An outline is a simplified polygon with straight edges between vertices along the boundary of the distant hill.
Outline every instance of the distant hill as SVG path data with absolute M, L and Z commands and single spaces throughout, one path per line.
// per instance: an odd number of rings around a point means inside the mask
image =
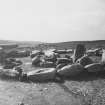
M 0 44 L 10 44 L 15 42 L 12 41 L 4 40 L 0 40 Z
M 42 43 L 43 42 L 35 41 L 18 41 L 6 40 L 0 40 L 0 44 L 18 44 L 20 48 L 21 47 L 33 47 L 37 46 L 37 45 Z
M 105 48 L 105 40 L 97 40 L 93 41 L 73 41 L 67 42 L 53 43 L 49 43 L 39 44 L 38 47 L 40 48 L 44 48 L 42 49 L 46 48 L 44 49 L 49 48 L 63 49 L 72 49 L 76 48 L 77 44 L 84 44 L 85 45 L 87 49 L 95 48 L 99 48 L 100 47 Z
M 105 48 L 105 40 L 101 40 L 89 41 L 73 41 L 67 42 L 53 43 L 45 43 L 37 41 L 18 41 L 4 40 L 0 40 L 0 44 L 14 44 L 14 43 L 19 45 L 19 47 L 33 47 L 37 49 L 46 49 L 50 48 L 63 49 L 72 49 L 76 48 L 77 44 L 84 44 L 85 45 L 87 49 L 94 48 L 99 48 L 100 47 Z

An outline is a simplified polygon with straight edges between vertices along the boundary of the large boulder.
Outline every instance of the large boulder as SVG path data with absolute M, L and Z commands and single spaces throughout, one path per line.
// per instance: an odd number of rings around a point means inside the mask
M 41 51 L 37 50 L 33 51 L 32 52 L 30 55 L 31 58 L 33 58 L 37 56 L 38 55 L 43 55 L 45 54 Z
M 87 55 L 90 56 L 102 56 L 102 48 L 97 48 L 95 49 L 91 49 L 86 51 Z
M 103 67 L 104 66 L 100 63 L 94 63 L 92 64 L 86 65 L 84 68 L 89 72 L 100 72 L 104 70 Z
M 32 65 L 36 66 L 37 65 L 39 64 L 41 60 L 40 61 L 40 56 L 36 55 L 38 56 L 35 56 L 32 60 Z
M 80 64 L 71 64 L 73 65 L 69 65 L 65 66 L 57 71 L 59 75 L 64 76 L 68 76 L 71 77 L 69 76 L 74 76 L 80 73 L 84 70 L 84 67 Z
M 95 50 L 87 50 L 86 53 L 88 56 L 95 56 Z
M 102 48 L 97 48 L 95 53 L 97 54 L 95 55 L 101 57 L 103 52 Z
M 52 62 L 46 61 L 44 62 L 40 62 L 40 67 L 50 68 L 48 67 L 52 68 L 50 67 L 55 67 L 55 64 Z
M 76 61 L 76 63 L 80 63 L 81 65 L 85 66 L 89 64 L 92 64 L 93 63 L 92 59 L 87 56 L 84 56 L 80 58 Z
M 28 79 L 32 81 L 39 81 L 52 80 L 55 78 L 56 73 L 56 69 L 54 68 L 48 68 L 50 69 L 44 68 L 46 69 L 41 69 L 33 71 L 28 72 L 27 75 Z
M 57 70 L 62 68 L 63 67 L 67 65 L 68 64 L 62 63 L 60 65 L 59 63 L 56 67 Z
M 64 63 L 67 64 L 71 64 L 73 62 L 72 59 L 64 58 L 57 58 L 56 66 L 57 65 Z
M 44 50 L 44 55 L 45 53 L 44 58 L 45 60 L 51 62 L 56 62 L 57 58 L 56 60 L 57 56 L 57 54 L 49 50 L 45 51 Z

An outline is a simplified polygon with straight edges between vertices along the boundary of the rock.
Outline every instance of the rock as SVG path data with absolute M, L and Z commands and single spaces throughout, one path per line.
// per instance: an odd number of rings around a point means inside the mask
M 46 68 L 44 69 L 40 69 L 33 71 L 28 72 L 27 75 L 28 79 L 34 81 L 39 81 L 52 80 L 55 78 L 56 73 L 56 69 L 54 68 Z
M 104 65 L 105 63 L 105 50 L 103 50 L 102 57 L 101 63 L 102 62 Z
M 83 66 L 80 64 L 71 64 L 73 65 L 69 65 L 65 66 L 57 71 L 59 75 L 66 76 L 74 76 L 80 73 L 84 70 Z
M 72 63 L 72 59 L 64 58 L 57 58 L 56 66 L 57 65 L 58 65 L 62 63 L 63 63 L 67 64 Z
M 32 65 L 38 65 L 36 64 L 40 63 L 40 56 L 37 56 L 33 58 L 32 61 Z
M 67 65 L 68 64 L 62 63 L 60 65 L 59 63 L 56 67 L 57 70 L 62 68 L 63 67 Z
M 86 52 L 86 49 L 84 45 L 82 44 L 78 44 L 76 48 L 76 50 L 74 50 L 73 58 L 73 62 L 76 62 L 77 60 L 78 59 L 82 57 L 82 55 L 83 57 Z
M 38 55 L 44 55 L 44 52 L 37 50 L 36 50 L 32 51 L 32 53 L 30 55 L 31 58 L 33 58 L 37 56 Z
M 47 62 L 49 61 L 42 63 L 40 63 L 41 68 L 42 67 L 48 68 L 55 67 L 55 64 L 52 62 Z
M 86 65 L 84 68 L 89 72 L 99 72 L 104 70 L 103 67 L 103 65 L 99 63 L 94 63 L 92 64 Z
M 88 56 L 84 56 L 80 58 L 76 61 L 76 63 L 80 63 L 81 65 L 85 66 L 89 64 L 92 64 L 93 63 L 92 58 L 91 60 Z

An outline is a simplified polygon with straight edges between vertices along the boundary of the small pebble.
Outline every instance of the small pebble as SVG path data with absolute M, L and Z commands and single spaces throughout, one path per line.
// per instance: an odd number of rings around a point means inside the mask
M 44 90 L 48 90 L 48 88 L 44 88 Z

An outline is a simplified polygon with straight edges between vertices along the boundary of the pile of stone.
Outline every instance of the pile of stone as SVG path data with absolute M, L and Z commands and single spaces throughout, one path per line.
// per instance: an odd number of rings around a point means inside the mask
M 17 50 L 13 50 L 13 51 L 6 53 L 6 57 L 8 58 L 12 58 L 10 57 L 15 58 L 19 58 L 26 57 L 30 56 L 30 51 L 26 50 L 19 51 Z
M 57 72 L 59 75 L 64 76 L 74 76 L 78 74 L 84 72 L 82 71 L 86 71 L 90 73 L 97 73 L 102 71 L 102 73 L 105 69 L 105 52 L 103 49 L 102 59 L 103 60 L 98 63 L 94 63 L 90 57 L 86 54 L 86 50 L 84 46 L 85 45 L 78 45 L 75 51 L 74 50 L 74 55 L 72 56 L 73 62 L 71 65 L 70 63 L 67 65 L 62 65 L 62 67 L 60 68 L 56 68 L 58 69 Z
M 105 50 L 103 50 L 102 59 L 100 62 L 96 63 L 86 54 L 86 49 L 84 45 L 79 44 L 74 51 L 74 53 L 72 57 L 71 57 L 67 55 L 63 57 L 62 57 L 56 52 L 50 50 L 44 51 L 33 51 L 30 56 L 32 60 L 32 64 L 33 66 L 44 67 L 43 69 L 39 69 L 25 73 L 23 72 L 21 68 L 18 68 L 14 69 L 18 72 L 19 78 L 20 81 L 24 80 L 39 81 L 52 80 L 56 78 L 58 76 L 62 76 L 66 77 L 77 76 L 79 74 L 84 72 L 85 71 L 91 73 L 96 73 L 105 71 Z M 5 64 L 8 65 L 12 65 L 11 69 L 12 68 L 16 66 L 21 65 L 21 63 L 20 61 L 16 61 L 16 59 L 8 59 Z
M 33 66 L 46 67 L 54 67 L 55 65 L 56 60 L 56 56 L 55 53 L 46 51 L 41 52 L 43 51 L 34 51 L 30 56 L 32 59 L 32 64 Z
M 22 61 L 20 60 L 18 60 L 14 58 L 8 58 L 6 59 L 5 60 L 5 61 L 3 65 L 3 68 L 6 69 L 12 69 L 17 66 L 22 65 Z

